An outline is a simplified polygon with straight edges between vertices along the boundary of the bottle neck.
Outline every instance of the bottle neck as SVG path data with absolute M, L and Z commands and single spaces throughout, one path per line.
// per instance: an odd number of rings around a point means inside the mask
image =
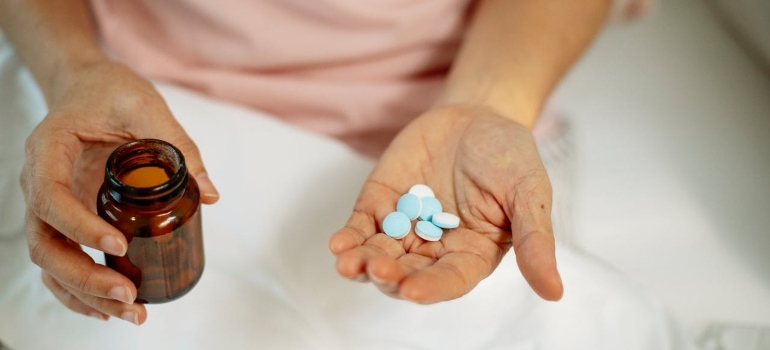
M 183 155 L 176 147 L 162 140 L 148 139 L 142 139 L 127 143 L 117 148 L 108 159 L 105 170 L 105 184 L 107 192 L 117 202 L 140 206 L 161 206 L 172 202 L 178 199 L 183 195 L 189 179 Z M 129 175 L 138 169 L 149 167 L 166 175 L 158 181 L 138 185 L 134 182 L 127 181 Z

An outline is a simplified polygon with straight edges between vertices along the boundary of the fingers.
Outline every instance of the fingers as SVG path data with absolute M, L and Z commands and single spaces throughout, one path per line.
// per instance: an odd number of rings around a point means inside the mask
M 337 258 L 337 272 L 344 277 L 351 279 L 355 279 L 360 275 L 366 273 L 366 269 L 369 262 L 378 257 L 389 257 L 394 259 L 406 253 L 401 244 L 394 239 L 384 234 L 376 234 L 368 239 L 364 244 L 348 250 L 340 254 Z M 364 281 L 369 280 L 366 277 Z
M 147 318 L 145 305 L 137 304 L 130 305 L 108 299 L 101 298 L 85 294 L 79 291 L 73 289 L 61 283 L 50 275 L 44 272 L 43 277 L 44 283 L 64 305 L 76 312 L 86 314 L 90 316 L 97 317 L 97 313 L 101 314 L 105 320 L 107 315 L 117 317 L 140 326 Z
M 412 253 L 406 253 L 401 245 L 395 240 L 383 234 L 376 234 L 363 245 L 347 251 L 338 257 L 337 269 L 341 275 L 357 282 L 372 282 L 381 291 L 385 294 L 395 298 L 401 298 L 399 291 L 399 285 L 402 280 L 414 272 L 433 264 L 434 258 Z
M 477 232 L 463 228 L 448 230 L 439 241 L 421 245 L 398 260 L 400 269 L 393 277 L 392 281 L 399 280 L 399 293 L 401 298 L 423 304 L 429 304 L 458 298 L 466 294 L 471 290 L 483 279 L 489 276 L 502 260 L 505 250 L 495 243 Z
M 402 280 L 406 277 L 417 271 L 427 267 L 434 263 L 434 258 L 412 253 L 408 253 L 395 258 L 388 256 L 379 256 L 372 258 L 366 268 L 368 276 L 378 289 L 387 295 L 399 299 L 403 298 L 399 292 L 399 286 Z
M 125 237 L 113 227 L 91 212 L 78 200 L 70 193 L 69 189 L 57 183 L 49 183 L 45 184 L 38 184 L 31 197 L 32 203 L 30 207 L 33 215 L 40 218 L 66 237 L 86 246 L 117 256 L 122 256 L 126 253 L 127 245 Z
M 195 179 L 198 184 L 201 195 L 201 201 L 205 204 L 215 204 L 219 199 L 220 195 L 208 175 L 199 150 L 197 146 L 183 129 L 175 120 L 172 126 L 164 131 L 165 135 L 157 137 L 163 139 L 177 147 L 183 154 L 188 171 Z
M 376 233 L 376 225 L 375 220 L 372 216 L 360 211 L 354 211 L 343 228 L 334 233 L 330 239 L 329 246 L 330 251 L 335 255 L 339 255 L 341 253 L 362 245 L 371 237 Z
M 127 249 L 127 243 L 124 236 L 116 229 L 87 209 L 78 199 L 73 196 L 69 186 L 71 180 L 74 163 L 80 152 L 79 140 L 65 136 L 42 138 L 43 142 L 27 147 L 27 163 L 25 167 L 27 173 L 23 174 L 22 187 L 27 205 L 35 216 L 52 226 L 55 230 L 81 244 L 118 256 L 124 255 Z
M 400 195 L 397 191 L 381 183 L 368 180 L 364 186 L 358 199 L 354 210 L 344 227 L 333 234 L 329 243 L 329 249 L 333 254 L 338 255 L 343 252 L 363 244 L 368 239 L 380 231 L 380 224 L 388 213 L 395 211 L 395 204 Z M 389 205 L 383 205 L 383 203 L 393 203 Z
M 219 200 L 220 196 L 213 183 L 208 176 L 205 170 L 202 172 L 198 172 L 197 175 L 193 175 L 197 182 L 199 186 L 201 193 L 201 202 L 204 204 L 214 204 Z
M 145 306 L 137 303 L 130 305 L 108 299 L 100 298 L 84 294 L 76 290 L 74 290 L 66 286 L 62 286 L 85 304 L 105 314 L 123 319 L 136 325 L 140 325 L 145 322 L 147 316 Z
M 397 298 L 401 298 L 420 303 L 433 303 L 456 298 L 467 293 L 495 268 L 502 257 L 503 250 L 493 242 L 477 233 L 466 229 L 458 229 L 447 232 L 440 242 L 428 242 L 411 235 L 402 240 L 396 240 L 384 234 L 380 234 L 377 223 L 382 221 L 386 215 L 395 209 L 381 203 L 395 202 L 400 193 L 383 185 L 367 182 L 353 213 L 344 228 L 336 232 L 331 238 L 329 248 L 337 257 L 337 270 L 342 276 L 355 281 L 367 282 L 372 281 L 384 294 Z
M 485 277 L 489 275 L 488 264 L 480 256 L 466 252 L 456 252 L 446 254 L 432 265 L 416 271 L 403 280 L 400 287 L 400 294 L 404 299 L 422 304 L 429 304 L 458 298 L 466 294 L 471 290 Z
M 397 257 L 405 253 L 402 244 L 385 234 L 377 234 L 380 230 L 381 222 L 387 214 L 395 210 L 395 199 L 399 195 L 396 191 L 380 183 L 368 180 L 364 186 L 358 199 L 354 210 L 344 227 L 333 234 L 329 242 L 329 250 L 338 257 L 336 266 L 338 273 L 344 277 L 361 282 L 366 282 L 370 280 L 366 272 L 368 261 L 377 256 L 386 256 Z M 381 203 L 394 203 L 389 206 Z
M 546 300 L 555 301 L 560 299 L 563 294 L 563 286 L 557 268 L 555 256 L 555 245 L 551 222 L 551 187 L 547 175 L 543 169 L 543 173 L 526 179 L 517 185 L 517 189 L 511 201 L 514 211 L 511 220 L 512 242 L 519 268 L 527 282 L 539 296 Z
M 558 272 L 555 257 L 555 248 L 552 234 L 536 231 L 525 235 L 524 237 L 518 244 L 514 243 L 514 247 L 516 255 L 517 263 L 522 274 L 527 282 L 540 297 L 546 300 L 555 301 L 561 299 L 563 292 L 563 287 L 561 279 Z
M 52 234 L 52 228 L 34 217 L 28 215 L 27 228 L 30 256 L 31 260 L 65 287 L 83 294 L 101 298 L 109 298 L 125 304 L 133 304 L 136 294 L 136 289 L 134 285 L 129 279 L 117 272 L 105 266 L 96 263 L 76 245 L 63 237 Z
M 376 287 L 386 295 L 424 304 L 428 304 L 457 298 L 469 292 L 499 264 L 503 251 L 499 246 L 470 230 L 459 229 L 449 231 L 441 242 L 431 242 L 415 247 L 412 252 L 406 253 L 399 242 L 383 234 L 377 234 L 368 239 L 365 243 L 338 256 L 338 271 L 347 278 L 373 282 Z
M 75 312 L 102 320 L 106 320 L 110 317 L 102 313 L 82 302 L 64 288 L 49 275 L 44 270 L 42 273 L 42 279 L 44 284 L 63 305 Z

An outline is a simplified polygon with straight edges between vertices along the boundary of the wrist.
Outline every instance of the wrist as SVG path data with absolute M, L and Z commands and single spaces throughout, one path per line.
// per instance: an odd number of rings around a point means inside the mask
M 526 103 L 523 101 L 518 101 L 510 95 L 497 97 L 493 95 L 489 96 L 482 96 L 473 94 L 465 95 L 456 95 L 444 93 L 433 105 L 434 109 L 449 107 L 458 107 L 469 110 L 484 110 L 498 116 L 515 122 L 522 125 L 531 130 L 539 116 L 540 104 L 532 103 Z
M 515 124 L 520 128 L 527 130 L 531 132 L 532 128 L 527 122 L 527 118 L 522 117 L 515 112 L 506 115 L 498 109 L 487 104 L 471 102 L 453 103 L 449 102 L 443 103 L 434 104 L 427 114 L 433 115 L 437 114 L 443 116 L 442 120 L 446 120 L 446 122 L 455 124 L 459 123 L 460 125 L 469 124 L 475 119 L 480 118 L 487 118 L 492 117 L 502 119 Z M 534 123 L 535 118 L 531 118 L 531 123 Z
M 89 52 L 82 52 L 75 55 L 66 56 L 53 60 L 50 66 L 50 71 L 45 80 L 40 85 L 47 102 L 49 106 L 55 103 L 77 80 L 81 73 L 93 67 L 100 65 L 113 63 L 113 61 L 102 52 L 97 49 Z
M 542 104 L 541 100 L 525 94 L 519 89 L 509 86 L 500 86 L 500 84 L 483 84 L 479 82 L 472 84 L 452 84 L 450 79 L 448 86 L 435 103 L 434 107 L 453 105 L 475 106 L 493 111 L 498 115 L 507 119 L 512 120 L 528 128 L 532 129 L 539 115 Z

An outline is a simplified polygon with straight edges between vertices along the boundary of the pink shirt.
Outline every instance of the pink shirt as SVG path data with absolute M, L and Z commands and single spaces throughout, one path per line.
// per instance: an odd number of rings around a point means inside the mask
M 179 83 L 215 97 L 247 105 L 278 116 L 291 123 L 336 137 L 367 153 L 376 153 L 409 121 L 427 109 L 440 91 L 444 78 L 457 50 L 472 0 L 129 0 L 92 0 L 93 10 L 106 48 L 116 57 L 149 77 Z

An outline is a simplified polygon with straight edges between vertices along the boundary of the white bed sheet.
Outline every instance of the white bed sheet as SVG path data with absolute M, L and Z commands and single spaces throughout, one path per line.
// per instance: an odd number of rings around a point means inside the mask
M 691 336 L 699 337 L 710 324 L 748 325 L 770 329 L 770 151 L 770 78 L 725 30 L 703 0 L 660 1 L 657 11 L 636 25 L 606 29 L 558 90 L 552 104 L 566 111 L 575 127 L 577 174 L 575 194 L 575 244 L 612 265 L 663 300 Z
M 106 348 L 223 349 L 253 348 L 340 349 L 685 349 L 691 346 L 668 317 L 662 304 L 609 268 L 562 245 L 558 250 L 558 260 L 567 292 L 559 303 L 543 302 L 526 286 L 510 254 L 496 272 L 466 297 L 427 307 L 387 298 L 370 285 L 349 282 L 335 275 L 333 258 L 327 250 L 328 236 L 344 222 L 372 162 L 355 154 L 336 141 L 294 129 L 260 113 L 213 100 L 169 85 L 158 87 L 177 117 L 197 142 L 222 195 L 220 203 L 203 209 L 207 264 L 202 280 L 188 295 L 172 303 L 148 306 L 149 319 L 139 328 L 120 320 L 101 322 L 67 311 L 41 284 L 38 268 L 29 262 L 22 232 L 23 214 L 21 194 L 15 181 L 22 162 L 22 142 L 43 112 L 41 100 L 27 74 L 7 47 L 0 47 L 0 141 L 0 193 L 3 197 L 0 219 L 0 340 L 13 349 L 102 349 Z

